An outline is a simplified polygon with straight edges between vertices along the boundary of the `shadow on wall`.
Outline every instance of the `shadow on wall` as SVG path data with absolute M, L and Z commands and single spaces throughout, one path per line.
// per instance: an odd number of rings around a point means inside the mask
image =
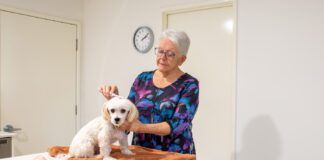
M 242 146 L 241 150 L 237 152 L 236 160 L 279 160 L 282 152 L 282 142 L 278 131 L 273 121 L 270 116 L 266 115 L 261 115 L 251 120 L 247 125 L 247 126 L 243 132 L 242 142 Z

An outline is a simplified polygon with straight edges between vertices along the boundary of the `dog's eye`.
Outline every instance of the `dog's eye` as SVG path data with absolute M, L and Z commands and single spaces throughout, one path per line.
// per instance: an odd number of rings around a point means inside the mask
M 121 113 L 125 113 L 127 111 L 125 109 L 121 109 Z
M 109 112 L 114 113 L 115 111 L 115 109 L 111 109 L 111 111 Z

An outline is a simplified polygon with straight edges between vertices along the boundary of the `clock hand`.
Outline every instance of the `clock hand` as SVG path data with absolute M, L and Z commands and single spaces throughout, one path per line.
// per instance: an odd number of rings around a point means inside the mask
M 148 33 L 140 40 L 142 41 L 150 34 Z

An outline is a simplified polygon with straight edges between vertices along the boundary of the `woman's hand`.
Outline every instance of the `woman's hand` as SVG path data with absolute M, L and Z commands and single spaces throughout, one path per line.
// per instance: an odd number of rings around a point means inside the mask
M 133 120 L 132 122 L 130 122 L 126 120 L 119 128 L 122 130 L 130 131 L 135 132 L 141 132 L 139 131 L 143 128 L 144 124 L 142 123 L 137 119 Z
M 102 93 L 104 97 L 108 100 L 110 100 L 112 97 L 112 93 L 116 94 L 116 95 L 120 94 L 118 93 L 118 89 L 116 85 L 103 85 L 99 87 L 99 92 Z

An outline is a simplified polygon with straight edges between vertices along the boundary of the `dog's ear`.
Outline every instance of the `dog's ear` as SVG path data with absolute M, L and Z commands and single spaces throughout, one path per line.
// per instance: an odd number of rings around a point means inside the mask
M 135 105 L 131 103 L 130 111 L 129 112 L 127 117 L 127 121 L 131 122 L 135 119 L 137 119 L 139 114 L 137 109 Z
M 105 120 L 110 120 L 110 116 L 107 105 L 107 101 L 104 105 L 103 110 L 103 116 Z
M 110 115 L 107 108 L 104 108 L 103 111 L 103 116 L 105 120 L 110 120 Z

